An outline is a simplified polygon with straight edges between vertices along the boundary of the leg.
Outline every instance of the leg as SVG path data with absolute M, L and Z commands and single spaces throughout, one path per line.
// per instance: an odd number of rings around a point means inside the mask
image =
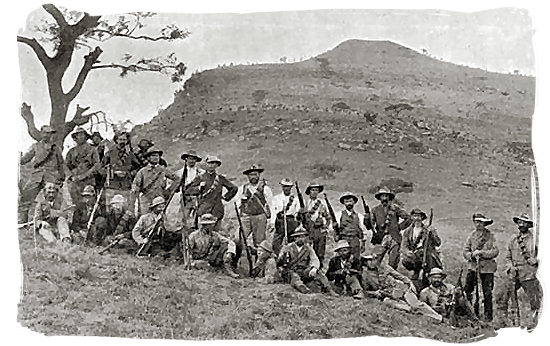
M 289 271 L 288 274 L 290 281 L 291 286 L 300 292 L 306 294 L 311 292 L 309 288 L 304 284 L 299 274 L 293 271 Z
M 469 269 L 466 275 L 464 287 L 464 291 L 468 300 L 472 303 L 473 296 L 473 292 L 475 288 L 475 285 L 477 285 L 477 281 L 476 272 Z
M 42 222 L 40 227 L 38 229 L 38 233 L 48 242 L 55 242 L 57 239 L 56 235 L 55 235 L 53 227 L 48 223 L 46 222 Z
M 346 285 L 350 290 L 352 295 L 357 299 L 362 299 L 363 297 L 362 287 L 361 286 L 358 277 L 354 275 L 347 275 L 345 281 Z
M 354 257 L 360 259 L 360 243 L 359 238 L 355 237 L 346 237 L 345 240 L 347 240 L 351 248 L 351 252 Z
M 374 253 L 378 262 L 378 263 L 382 263 L 384 257 L 389 250 L 389 248 L 391 237 L 389 234 L 385 234 L 380 244 L 374 246 Z
M 272 247 L 275 254 L 278 255 L 282 246 L 282 244 L 284 237 L 284 228 L 283 219 L 278 217 L 277 217 L 275 221 L 275 229 L 273 234 Z
M 481 276 L 482 286 L 484 305 L 484 314 L 486 321 L 493 321 L 493 300 L 492 293 L 494 286 L 494 273 L 483 273 L 479 275 Z
M 537 312 L 540 308 L 541 296 L 542 291 L 541 288 L 540 283 L 536 277 L 534 279 L 521 282 L 520 284 L 529 299 L 530 307 L 533 312 Z
M 400 259 L 400 244 L 398 243 L 392 238 L 390 244 L 388 254 L 388 263 L 393 269 L 397 269 Z
M 328 293 L 332 296 L 339 296 L 332 288 L 327 278 L 321 271 L 317 271 L 316 275 L 312 278 L 316 281 L 321 284 L 321 285 L 327 293 Z
M 23 223 L 28 221 L 28 217 L 29 211 L 32 207 L 36 198 L 42 189 L 44 185 L 42 181 L 30 181 L 26 183 L 21 192 L 19 205 L 18 218 L 18 222 Z
M 70 235 L 69 226 L 67 221 L 64 216 L 60 216 L 57 220 L 57 229 L 59 234 L 62 241 L 66 239 L 70 240 L 71 239 Z
M 267 220 L 266 215 L 262 213 L 262 214 L 254 216 L 251 220 L 252 222 L 252 228 L 255 240 L 254 247 L 257 247 L 260 243 L 266 239 L 266 234 Z

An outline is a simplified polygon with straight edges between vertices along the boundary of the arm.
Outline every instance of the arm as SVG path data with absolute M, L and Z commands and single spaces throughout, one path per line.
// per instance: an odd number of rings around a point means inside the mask
M 365 237 L 365 235 L 368 231 L 365 225 L 364 226 L 365 220 L 364 222 L 365 218 L 364 215 L 358 212 L 359 226 L 359 230 L 358 235 L 359 239 L 364 239 Z
M 399 229 L 402 230 L 408 227 L 412 224 L 412 220 L 411 216 L 407 213 L 401 208 L 397 207 L 396 215 L 403 220 L 400 224 L 399 222 Z
M 22 155 L 20 162 L 21 165 L 24 165 L 31 161 L 35 154 L 35 144 L 33 144 L 29 150 L 29 151 Z
M 199 195 L 200 193 L 200 184 L 202 180 L 200 174 L 197 174 L 197 175 L 190 183 L 185 186 L 185 194 L 188 195 Z
M 506 250 L 507 250 L 505 256 L 506 266 L 509 267 L 513 267 L 513 254 L 512 250 L 513 244 L 513 238 L 509 243 Z
M 411 246 L 409 232 L 410 232 L 409 229 L 411 228 L 408 228 L 403 232 L 402 237 L 400 249 L 400 252 L 404 254 L 414 250 L 411 250 Z
M 492 259 L 497 257 L 499 253 L 498 246 L 497 248 L 496 241 L 493 234 L 491 234 L 489 241 L 485 244 L 484 248 L 481 251 L 481 258 L 486 259 Z
M 141 244 L 145 243 L 145 239 L 141 234 L 145 226 L 145 219 L 146 215 L 142 215 L 139 219 L 134 227 L 132 231 L 132 237 L 136 243 Z
M 435 228 L 431 228 L 431 232 L 430 234 L 431 236 L 430 243 L 435 247 L 441 246 L 441 240 Z
M 386 263 L 382 263 L 381 265 L 384 271 L 389 275 L 398 280 L 410 285 L 412 282 L 409 278 L 395 270 L 387 264 Z
M 468 261 L 472 260 L 472 256 L 471 239 L 471 235 L 468 237 L 463 250 L 463 257 Z
M 229 181 L 227 178 L 223 177 L 222 182 L 222 186 L 226 188 L 228 190 L 222 198 L 226 201 L 229 201 L 236 195 L 238 191 L 238 187 Z
M 331 281 L 335 280 L 337 275 L 340 274 L 336 265 L 336 258 L 332 258 L 329 262 L 328 271 L 327 269 L 326 276 L 329 281 Z
M 34 214 L 34 219 L 38 221 L 42 221 L 45 219 L 42 210 L 42 206 L 40 202 L 36 204 Z M 36 228 L 39 225 L 35 225 Z
M 307 244 L 303 246 L 307 246 L 310 252 L 310 270 L 311 268 L 315 268 L 318 270 L 320 267 L 320 262 L 312 247 L 309 245 Z

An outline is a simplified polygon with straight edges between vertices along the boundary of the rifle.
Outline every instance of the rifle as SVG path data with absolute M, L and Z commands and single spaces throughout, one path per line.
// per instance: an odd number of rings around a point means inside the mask
M 283 208 L 283 217 L 284 235 L 283 243 L 284 245 L 288 244 L 288 227 L 286 215 L 286 204 Z
M 480 302 L 479 285 L 481 284 L 480 271 L 479 258 L 476 258 L 476 277 L 475 296 L 474 311 L 476 315 L 476 316 L 480 317 L 480 307 L 481 303 Z
M 249 277 L 252 277 L 253 266 L 251 254 L 247 244 L 246 235 L 244 234 L 244 230 L 242 225 L 242 221 L 238 210 L 237 203 L 235 202 L 234 201 L 234 205 L 237 218 L 239 225 L 239 234 L 243 242 L 244 247 L 245 247 L 247 259 L 249 267 Z
M 34 224 L 34 220 L 30 221 L 24 223 L 18 224 L 18 229 L 27 228 L 25 227 L 33 226 Z
M 324 194 L 324 198 L 327 205 L 327 207 L 332 224 L 335 231 L 337 234 L 339 231 L 339 227 L 338 223 L 336 219 L 335 213 L 325 192 Z
M 157 232 L 163 218 L 162 216 L 166 213 L 168 207 L 174 195 L 178 188 L 176 188 L 171 190 L 168 200 L 167 200 L 164 208 L 155 223 L 152 227 L 146 238 L 147 242 L 141 245 L 136 254 L 136 257 L 141 257 L 141 253 L 143 252 L 147 253 L 151 245 L 153 236 Z M 184 182 L 184 180 L 182 179 L 179 184 L 180 187 Z
M 423 277 L 427 279 L 428 271 L 428 262 L 427 260 L 429 244 L 431 235 L 431 231 L 430 228 L 432 224 L 433 220 L 433 208 L 430 208 L 430 213 L 428 227 L 423 242 L 423 252 L 422 265 Z
M 183 217 L 182 215 L 183 221 L 182 241 L 183 253 L 184 269 L 190 269 L 190 263 L 191 265 L 189 250 L 187 221 L 185 213 L 185 209 L 184 207 Z M 185 163 L 180 184 L 181 190 L 181 194 L 182 206 L 185 207 L 185 182 L 187 178 L 188 170 L 187 163 Z
M 515 318 L 513 321 L 513 325 L 516 326 L 520 326 L 521 322 L 521 318 L 519 304 L 517 293 L 516 284 L 516 280 L 518 280 L 518 274 L 516 270 L 514 278 L 512 284 L 511 284 L 509 289 L 513 290 L 512 291 L 511 293 L 512 306 L 516 313 Z
M 104 188 L 103 186 L 98 195 L 95 203 L 93 207 L 89 218 L 87 223 L 86 236 L 86 240 L 90 239 L 90 231 L 94 218 L 96 212 L 99 205 L 100 200 L 104 190 Z
M 296 180 L 295 185 L 297 194 L 299 201 L 300 208 L 301 210 L 305 210 L 305 203 L 302 195 L 298 185 L 298 183 Z M 301 220 L 300 220 L 305 229 L 308 230 L 307 223 L 307 218 L 305 214 L 306 213 L 299 213 Z
M 117 238 L 115 239 L 105 247 L 99 251 L 100 256 L 101 255 L 119 243 L 123 238 Z

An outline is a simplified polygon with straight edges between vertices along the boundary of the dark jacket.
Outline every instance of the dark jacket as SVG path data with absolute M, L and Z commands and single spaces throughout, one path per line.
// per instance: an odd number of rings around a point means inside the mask
M 361 266 L 360 260 L 351 255 L 349 259 L 346 261 L 340 256 L 337 255 L 330 259 L 328 269 L 326 275 L 329 281 L 335 281 L 336 286 L 344 286 L 345 280 L 348 275 L 355 276 L 360 280 Z
M 375 221 L 375 229 L 377 233 L 385 233 L 390 234 L 393 239 L 399 244 L 401 244 L 402 237 L 400 232 L 411 224 L 411 216 L 394 203 L 390 202 L 389 207 L 385 207 L 384 205 L 380 204 L 373 208 L 372 214 Z M 400 219 L 404 220 L 400 224 Z
M 225 201 L 229 201 L 238 193 L 238 187 L 232 183 L 224 176 L 217 173 L 212 174 L 205 172 L 196 177 L 193 181 L 186 186 L 186 193 L 193 195 L 198 195 L 199 200 L 199 204 L 197 212 L 198 216 L 209 213 L 221 220 L 224 215 L 224 207 L 222 201 L 222 197 Z M 222 196 L 223 188 L 224 188 L 228 191 Z M 202 181 L 205 184 L 201 187 Z

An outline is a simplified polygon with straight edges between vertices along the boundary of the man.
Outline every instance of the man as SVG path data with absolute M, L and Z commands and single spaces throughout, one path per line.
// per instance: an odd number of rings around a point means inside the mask
M 396 195 L 386 188 L 382 188 L 375 194 L 375 198 L 379 200 L 380 204 L 373 208 L 371 225 L 374 222 L 373 236 L 370 242 L 376 246 L 375 250 L 378 260 L 382 261 L 385 255 L 388 254 L 388 263 L 393 269 L 397 269 L 400 259 L 401 231 L 410 225 L 411 221 L 410 216 L 401 208 L 393 202 Z M 400 219 L 404 220 L 400 224 Z
M 195 227 L 196 212 L 198 203 L 198 196 L 190 194 L 184 187 L 189 184 L 199 175 L 204 173 L 205 171 L 197 166 L 197 163 L 202 161 L 201 157 L 197 155 L 196 151 L 191 150 L 181 155 L 181 159 L 185 161 L 184 166 L 180 171 L 176 172 L 177 175 L 182 176 L 186 165 L 187 167 L 186 179 L 182 188 L 184 190 L 182 195 L 179 196 L 181 201 L 180 213 L 178 216 L 184 220 L 185 224 L 183 225 L 186 230 L 189 230 Z
M 106 179 L 105 184 L 105 200 L 107 201 L 112 199 L 114 195 L 121 195 L 130 202 L 129 208 L 133 213 L 135 200 L 132 196 L 131 189 L 135 173 L 134 169 L 135 165 L 140 164 L 135 156 L 128 146 L 129 136 L 126 132 L 115 133 L 113 140 L 115 145 L 104 155 L 101 166 Z
M 39 142 L 33 144 L 28 152 L 23 155 L 20 160 L 20 165 L 25 165 L 31 162 L 31 171 L 28 179 L 20 192 L 19 213 L 18 219 L 19 223 L 23 223 L 27 222 L 29 212 L 38 194 L 48 182 L 55 183 L 61 186 L 65 178 L 64 165 L 63 158 L 60 150 L 53 142 L 53 135 L 56 131 L 46 125 L 41 128 L 41 138 Z
M 385 304 L 394 308 L 408 312 L 417 312 L 441 322 L 442 316 L 418 299 L 416 295 L 416 288 L 410 279 L 395 270 L 390 266 L 377 260 L 375 254 L 368 254 L 361 257 L 362 273 L 362 282 L 365 295 L 379 299 Z
M 200 267 L 201 262 L 206 262 L 210 267 L 217 268 L 223 267 L 227 275 L 233 278 L 239 278 L 239 275 L 235 272 L 233 267 L 236 262 L 236 253 L 235 255 L 236 246 L 234 242 L 215 231 L 217 220 L 214 215 L 207 213 L 201 216 L 199 222 L 201 227 L 189 235 L 189 249 L 192 261 L 191 266 L 196 268 Z
M 139 213 L 143 214 L 147 212 L 147 208 L 154 198 L 161 196 L 166 198 L 172 188 L 167 186 L 167 179 L 172 180 L 173 184 L 179 182 L 180 178 L 175 174 L 171 172 L 165 167 L 159 164 L 160 158 L 164 152 L 153 147 L 150 147 L 144 157 L 150 162 L 147 166 L 139 170 L 134 179 L 132 185 L 132 200 L 130 200 L 130 208 L 133 204 L 131 203 L 137 199 L 140 209 Z
M 228 202 L 237 194 L 238 188 L 224 176 L 217 173 L 216 170 L 221 164 L 221 160 L 214 156 L 206 157 L 206 172 L 197 176 L 187 187 L 185 191 L 198 196 L 198 204 L 197 215 L 201 216 L 205 214 L 212 214 L 217 220 L 215 226 L 216 231 L 221 229 L 221 221 L 225 213 L 222 199 Z M 222 195 L 224 187 L 226 189 L 226 193 Z
M 359 198 L 350 192 L 346 192 L 341 195 L 339 202 L 344 205 L 345 209 L 335 213 L 337 223 L 332 226 L 336 236 L 336 240 L 346 240 L 350 245 L 352 254 L 356 258 L 360 258 L 361 252 L 361 240 L 364 239 L 364 235 L 367 231 L 367 224 L 368 218 L 365 218 L 362 214 L 355 211 L 354 207 Z
M 59 187 L 56 183 L 47 182 L 44 187 L 44 200 L 37 203 L 34 214 L 35 228 L 42 237 L 48 242 L 53 242 L 58 239 L 64 242 L 70 242 L 71 239 L 68 222 L 69 215 L 68 210 L 70 208 L 63 208 L 63 201 L 61 196 L 58 196 Z
M 173 232 L 168 232 L 164 224 L 164 212 L 166 205 L 165 199 L 161 196 L 156 196 L 149 205 L 150 212 L 141 216 L 135 225 L 132 231 L 132 237 L 139 247 L 151 241 L 149 252 L 152 256 L 159 255 L 165 256 L 181 242 L 181 233 L 178 238 L 178 234 Z M 150 232 L 152 232 L 158 220 L 159 225 L 154 233 L 149 236 Z
M 513 296 L 517 297 L 517 290 L 522 287 L 529 300 L 530 306 L 530 314 L 528 314 L 528 328 L 532 329 L 536 326 L 542 298 L 542 288 L 536 276 L 538 268 L 537 247 L 532 231 L 533 223 L 528 214 L 524 213 L 519 216 L 513 217 L 513 221 L 517 226 L 519 232 L 510 239 L 508 245 L 506 255 L 506 279 L 507 283 L 502 293 L 497 296 L 497 305 L 499 310 L 502 314 L 503 320 L 501 324 L 508 318 L 508 302 Z
M 314 251 L 310 245 L 306 243 L 308 232 L 302 226 L 298 226 L 292 236 L 293 241 L 282 248 L 277 260 L 277 265 L 281 272 L 281 275 L 284 281 L 300 292 L 306 294 L 312 291 L 304 284 L 311 281 L 318 282 L 328 294 L 335 297 L 339 296 L 332 288 L 326 276 L 319 270 L 320 264 L 318 259 Z
M 475 213 L 472 217 L 475 229 L 469 236 L 464 246 L 463 257 L 467 260 L 468 266 L 464 290 L 469 301 L 472 302 L 472 294 L 475 288 L 478 284 L 478 274 L 480 278 L 483 293 L 484 313 L 485 322 L 491 322 L 493 318 L 493 311 L 492 292 L 494 285 L 494 274 L 497 268 L 496 258 L 499 252 L 494 234 L 485 227 L 492 224 L 493 220 L 489 219 L 479 213 Z M 478 305 L 474 303 L 475 312 L 478 313 L 479 309 Z
M 248 183 L 244 184 L 238 191 L 237 204 L 242 216 L 242 222 L 244 235 L 248 238 L 251 233 L 253 242 L 252 246 L 255 252 L 259 243 L 266 239 L 267 220 L 271 218 L 270 207 L 273 197 L 271 189 L 266 184 L 264 179 L 260 179 L 261 173 L 265 170 L 256 165 L 252 165 L 242 173 L 248 177 Z
M 273 210 L 270 222 L 271 228 L 274 228 L 272 244 L 274 253 L 279 256 L 281 247 L 286 237 L 294 232 L 294 231 L 299 224 L 297 217 L 300 210 L 299 201 L 291 192 L 294 183 L 289 178 L 284 178 L 280 183 L 282 191 L 279 195 L 274 196 L 272 204 Z
M 322 269 L 324 263 L 326 247 L 327 227 L 329 220 L 327 208 L 324 201 L 319 198 L 319 194 L 324 190 L 324 186 L 318 183 L 312 182 L 306 187 L 305 194 L 310 197 L 305 200 L 305 215 L 307 222 L 308 230 L 313 246 L 314 251 L 319 259 Z
M 148 139 L 141 139 L 136 147 L 133 152 L 136 158 L 138 163 L 133 168 L 137 171 L 142 168 L 146 167 L 148 165 L 148 161 L 146 155 L 149 149 L 154 146 L 154 143 Z M 158 163 L 162 166 L 167 167 L 167 163 L 164 159 L 160 158 Z
M 441 268 L 437 268 L 432 269 L 428 275 L 430 285 L 422 290 L 419 296 L 420 300 L 428 305 L 436 311 L 439 315 L 448 319 L 455 325 L 459 324 L 463 324 L 465 320 L 471 323 L 477 323 L 478 321 L 468 300 L 464 298 L 460 288 L 444 282 L 446 275 Z
M 92 215 L 93 210 L 97 200 L 96 191 L 92 185 L 87 185 L 81 193 L 81 202 L 76 206 L 70 226 L 70 228 L 75 236 L 86 240 L 86 242 L 98 245 L 101 243 L 102 239 L 97 239 L 95 229 L 96 225 L 95 222 L 97 218 L 105 214 L 103 203 L 98 204 L 91 225 L 90 231 L 88 233 L 88 223 Z
M 411 279 L 414 281 L 421 280 L 417 286 L 419 291 L 429 284 L 427 276 L 433 267 L 442 268 L 442 264 L 437 249 L 441 244 L 441 240 L 435 228 L 424 225 L 423 221 L 427 219 L 427 215 L 422 210 L 415 208 L 410 213 L 412 220 L 412 225 L 403 232 L 401 247 L 403 257 L 402 264 L 407 270 L 413 271 Z M 426 250 L 426 262 L 424 268 L 424 253 Z M 423 270 L 422 278 L 418 278 L 421 270 Z
M 92 133 L 91 138 L 92 143 L 90 144 L 95 147 L 98 153 L 99 161 L 102 162 L 106 152 L 105 144 L 103 138 L 100 133 L 96 131 Z M 95 182 L 95 189 L 100 190 L 104 186 L 105 180 L 105 175 L 101 173 L 101 168 L 94 174 Z
M 127 207 L 126 200 L 122 195 L 114 195 L 110 202 L 111 209 L 103 216 L 98 217 L 95 222 L 96 227 L 95 228 L 98 234 L 96 238 L 101 239 L 105 238 L 105 242 L 109 244 L 116 241 L 119 248 L 121 247 L 133 252 L 137 251 L 136 244 L 132 238 L 132 232 L 136 223 L 136 219 L 133 212 L 130 212 Z
M 348 292 L 356 299 L 363 299 L 363 291 L 360 283 L 361 267 L 360 258 L 354 257 L 351 253 L 351 248 L 346 240 L 339 240 L 336 244 L 334 251 L 336 255 L 330 259 L 326 276 L 329 281 L 334 281 L 338 293 L 345 294 Z
M 257 259 L 253 267 L 252 276 L 256 278 L 260 278 L 258 281 L 262 283 L 273 283 L 279 281 L 280 279 L 277 268 L 276 261 L 277 258 L 273 250 L 271 245 L 267 240 L 263 240 L 258 246 L 257 255 Z
M 77 127 L 77 129 L 70 135 L 76 143 L 76 146 L 72 148 L 67 152 L 66 159 L 66 165 L 71 173 L 68 179 L 71 183 L 70 190 L 70 194 L 73 204 L 80 204 L 81 192 L 86 185 L 95 185 L 95 173 L 100 167 L 99 155 L 95 147 L 89 144 L 87 141 L 91 136 L 81 127 Z

